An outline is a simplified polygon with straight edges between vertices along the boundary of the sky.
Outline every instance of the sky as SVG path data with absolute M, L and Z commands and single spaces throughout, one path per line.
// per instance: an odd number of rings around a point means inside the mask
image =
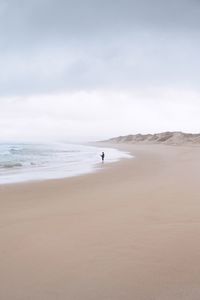
M 199 81 L 200 59 L 200 0 L 100 0 L 56 0 L 0 0 L 0 141 L 80 141 L 99 140 L 121 135 L 140 133 L 152 133 L 166 131 L 200 132 L 200 88 Z

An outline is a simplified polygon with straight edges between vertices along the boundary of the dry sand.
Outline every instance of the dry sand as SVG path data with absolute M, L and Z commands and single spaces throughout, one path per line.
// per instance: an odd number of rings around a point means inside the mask
M 147 146 L 129 146 L 123 145 L 122 149 L 128 149 L 136 155 L 135 159 L 122 161 L 111 166 L 104 166 L 101 172 L 75 178 L 6 186 L 0 186 L 0 300 L 147 300 L 200 300 L 200 147 Z

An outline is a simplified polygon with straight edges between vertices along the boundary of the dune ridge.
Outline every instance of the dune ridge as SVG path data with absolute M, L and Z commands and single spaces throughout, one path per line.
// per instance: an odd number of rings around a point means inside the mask
M 200 134 L 196 134 L 180 132 L 176 131 L 178 132 L 165 132 L 153 134 L 140 134 L 130 135 L 115 137 L 105 141 L 104 142 L 116 143 L 120 143 L 141 144 L 155 144 L 176 145 L 200 145 Z

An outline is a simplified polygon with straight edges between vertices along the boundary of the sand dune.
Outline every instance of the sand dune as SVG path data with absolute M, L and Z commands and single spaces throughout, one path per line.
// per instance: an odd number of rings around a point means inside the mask
M 133 153 L 135 158 L 122 161 L 113 165 L 103 166 L 101 172 L 75 178 L 24 184 L 0 186 L 0 299 L 5 300 L 149 300 L 200 300 L 200 190 L 200 147 L 187 147 L 122 145 L 118 147 Z
M 107 141 L 107 142 L 116 143 L 123 143 L 152 144 L 157 144 L 178 145 L 200 145 L 200 134 L 192 134 L 180 132 L 162 132 L 164 133 L 152 134 L 145 134 L 147 135 L 140 134 L 124 136 L 113 138 Z

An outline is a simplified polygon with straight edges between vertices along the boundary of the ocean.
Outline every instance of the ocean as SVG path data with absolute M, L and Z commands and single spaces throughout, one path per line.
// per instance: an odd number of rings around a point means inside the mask
M 100 156 L 103 150 L 106 156 L 105 159 L 105 163 L 112 163 L 124 158 L 130 158 L 131 156 L 127 153 L 110 148 L 105 148 L 82 145 L 61 143 L 47 144 L 25 144 L 21 143 L 19 144 L 0 144 L 0 184 L 4 184 L 40 180 L 71 177 L 94 172 L 101 168 L 101 158 Z

